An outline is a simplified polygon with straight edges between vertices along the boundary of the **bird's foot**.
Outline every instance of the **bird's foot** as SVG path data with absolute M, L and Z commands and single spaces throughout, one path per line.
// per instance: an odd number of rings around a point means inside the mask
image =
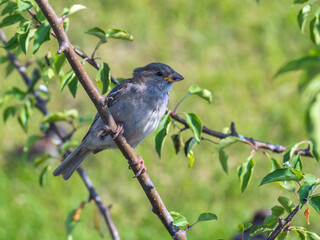
M 124 133 L 123 123 L 122 125 L 122 123 L 118 123 L 117 126 L 116 130 L 114 131 L 111 130 L 107 125 L 103 126 L 99 132 L 98 131 L 97 137 L 103 137 L 110 133 L 111 132 L 113 133 L 113 137 L 112 138 L 114 139 L 118 137 L 119 135 Z
M 140 168 L 139 170 L 133 178 L 137 178 L 139 176 L 143 173 L 146 172 L 147 169 L 144 163 L 144 161 L 141 156 L 137 156 L 139 159 L 139 163 L 136 165 L 140 164 Z

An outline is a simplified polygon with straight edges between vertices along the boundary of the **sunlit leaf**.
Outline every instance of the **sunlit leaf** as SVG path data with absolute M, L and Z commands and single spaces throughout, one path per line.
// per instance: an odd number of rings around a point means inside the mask
M 312 193 L 314 188 L 314 185 L 311 185 L 307 182 L 303 182 L 300 188 L 297 192 L 299 196 L 299 208 L 301 209 L 303 205 L 307 202 L 309 197 Z
M 192 113 L 187 113 L 186 116 L 186 121 L 188 125 L 194 134 L 194 136 L 199 143 L 201 139 L 202 128 L 202 124 L 200 119 L 196 114 Z
M 76 97 L 76 95 L 79 84 L 77 77 L 74 75 L 72 79 L 69 81 L 68 86 L 69 90 L 74 98 Z
M 273 228 L 272 228 L 268 226 L 263 225 L 260 225 L 252 227 L 252 229 L 250 231 L 250 237 L 252 237 L 265 233 L 269 233 L 273 231 Z
M 46 123 L 50 123 L 58 121 L 67 121 L 69 119 L 67 115 L 66 117 L 66 114 L 61 112 L 55 112 L 57 113 L 52 113 L 45 116 L 42 121 L 41 123 L 43 124 Z
M 304 32 L 304 28 L 309 14 L 311 9 L 311 5 L 309 4 L 305 6 L 299 11 L 297 18 L 300 30 L 302 31 L 300 32 Z
M 168 114 L 166 115 L 165 115 L 161 121 L 157 130 L 157 133 L 155 137 L 155 142 L 156 150 L 158 154 L 158 155 L 161 159 L 161 151 L 166 137 L 172 120 L 171 116 Z
M 0 28 L 3 28 L 7 26 L 12 25 L 18 22 L 25 20 L 23 16 L 19 14 L 12 14 L 14 15 L 10 15 L 4 18 L 0 24 Z
M 228 174 L 228 155 L 224 152 L 226 151 L 220 150 L 219 153 L 219 160 L 224 171 Z
M 106 36 L 107 38 L 111 38 L 118 39 L 128 40 L 132 41 L 133 40 L 133 36 L 124 30 L 118 29 L 109 29 L 108 31 L 107 29 Z
M 255 164 L 252 158 L 250 157 L 249 156 L 248 160 L 241 164 L 238 169 L 238 175 L 240 182 L 240 183 L 241 192 L 245 192 L 244 191 L 248 185 L 251 179 L 254 166 L 255 166 Z
M 100 28 L 96 27 L 90 29 L 86 32 L 85 33 L 98 37 L 100 39 L 101 43 L 104 43 L 108 41 L 108 37 L 106 35 L 105 31 Z
M 188 225 L 188 221 L 187 221 L 186 217 L 181 215 L 182 216 L 177 216 L 179 217 L 175 218 L 172 224 L 178 227 L 183 227 Z
M 310 205 L 320 214 L 320 196 L 315 196 L 311 198 L 309 200 Z
M 33 50 L 33 54 L 37 52 L 42 44 L 46 41 L 49 41 L 50 39 L 51 27 L 48 22 L 41 24 L 34 34 Z
M 189 89 L 189 90 L 188 94 L 193 95 L 197 95 L 202 98 L 209 102 L 210 104 L 212 101 L 212 95 L 210 91 L 206 89 L 203 89 L 196 85 L 192 85 Z
M 185 142 L 184 151 L 185 155 L 187 156 L 188 154 L 194 147 L 198 142 L 197 141 L 194 137 L 190 137 L 192 138 L 188 139 L 186 143 Z
M 214 154 L 219 152 L 225 148 L 240 140 L 238 137 L 231 136 L 220 140 L 218 144 L 216 145 L 213 154 L 214 152 Z
M 288 213 L 291 213 L 295 207 L 295 206 L 291 200 L 283 196 L 280 196 L 278 199 L 279 202 L 284 208 Z
M 62 79 L 60 91 L 63 91 L 64 87 L 68 85 L 73 79 L 75 77 L 76 77 L 74 72 L 73 69 L 70 69 L 64 76 Z
M 20 11 L 23 12 L 27 11 L 28 10 L 33 7 L 32 3 L 28 1 L 17 0 L 17 5 Z
M 72 5 L 68 13 L 68 15 L 71 15 L 79 11 L 86 9 L 86 6 L 79 4 L 75 4 L 73 5 Z
M 3 113 L 3 121 L 6 122 L 9 117 L 12 116 L 12 118 L 15 114 L 18 108 L 15 106 L 10 106 L 6 108 Z
M 199 214 L 201 215 L 199 216 L 197 221 L 199 222 L 203 221 L 216 220 L 217 220 L 217 216 L 215 214 L 211 213 L 201 213 L 203 214 Z
M 273 182 L 282 181 L 289 181 L 291 180 L 296 181 L 300 181 L 299 177 L 294 173 L 293 173 L 291 169 L 287 168 L 283 168 L 281 169 L 277 169 L 265 176 L 260 184 L 260 186 L 264 184 Z
M 274 206 L 273 208 L 272 206 L 271 212 L 272 210 L 272 215 L 278 217 L 279 217 L 284 214 L 285 209 L 283 207 L 279 206 Z
M 41 187 L 44 187 L 45 185 L 46 179 L 47 181 L 48 174 L 51 168 L 51 167 L 52 166 L 48 165 L 44 167 L 40 174 L 39 181 Z
M 96 77 L 97 77 L 98 80 L 101 81 L 102 85 L 102 95 L 103 95 L 108 91 L 110 84 L 110 69 L 107 63 L 103 62 L 103 63 L 98 72 Z
M 188 152 L 187 156 L 189 160 L 189 164 L 188 167 L 193 167 L 194 161 L 194 155 L 192 150 Z

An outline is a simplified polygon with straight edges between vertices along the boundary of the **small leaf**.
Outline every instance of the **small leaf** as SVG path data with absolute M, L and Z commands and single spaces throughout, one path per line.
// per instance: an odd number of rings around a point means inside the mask
M 270 215 L 268 216 L 263 220 L 264 224 L 265 225 L 273 228 L 274 227 L 278 224 L 279 220 L 278 217 L 277 217 L 273 215 Z
M 86 6 L 79 4 L 74 4 L 76 5 L 72 5 L 68 13 L 68 15 L 71 15 L 79 11 L 86 9 Z
M 305 178 L 307 182 L 311 185 L 316 184 L 316 179 L 313 175 L 309 174 L 305 174 L 304 178 Z
M 155 137 L 155 142 L 156 150 L 158 154 L 158 155 L 161 159 L 161 151 L 166 137 L 172 120 L 171 116 L 167 114 L 167 115 L 164 116 L 159 125 L 156 136 Z
M 320 43 L 320 40 L 319 25 L 316 17 L 314 17 L 310 22 L 309 26 L 310 32 L 310 37 L 313 43 L 317 45 Z
M 192 150 L 190 151 L 189 151 L 187 156 L 189 160 L 189 163 L 188 167 L 193 167 L 194 161 L 194 155 Z
M 251 223 L 248 223 L 244 225 L 244 231 L 246 231 L 253 226 L 252 225 Z
M 268 226 L 262 225 L 257 225 L 259 226 L 252 227 L 252 229 L 250 231 L 250 237 L 252 237 L 265 233 L 269 233 L 273 231 L 273 228 L 272 228 Z
M 66 231 L 68 239 L 71 239 L 72 240 L 72 233 L 78 222 L 79 221 L 74 221 L 73 217 L 75 212 L 75 210 L 72 210 L 68 215 L 65 222 Z
M 110 84 L 110 69 L 107 63 L 103 62 L 103 63 L 98 72 L 96 77 L 97 77 L 98 80 L 101 81 L 102 85 L 102 95 L 103 95 L 108 91 Z
M 186 116 L 186 121 L 188 125 L 194 134 L 195 137 L 198 142 L 200 142 L 201 138 L 202 128 L 202 124 L 200 119 L 196 114 L 192 113 L 187 113 Z
M 50 39 L 51 27 L 48 22 L 41 24 L 34 34 L 33 50 L 33 54 L 34 54 L 38 51 L 40 47 L 45 41 L 49 41 Z
M 105 33 L 107 34 L 105 34 L 107 38 L 111 38 L 118 39 L 128 40 L 132 41 L 133 40 L 133 36 L 124 30 L 118 29 L 110 29 Z
M 282 167 L 280 163 L 275 159 L 271 157 L 269 158 L 271 165 L 271 172 L 277 169 L 281 169 Z
M 58 121 L 67 121 L 68 119 L 68 118 L 65 113 L 59 112 L 55 112 L 57 113 L 52 113 L 45 116 L 43 119 L 41 123 L 43 124 L 46 123 L 50 123 Z
M 306 2 L 310 0 L 294 0 L 294 4 L 301 4 Z
M 62 54 L 56 54 L 54 58 L 54 68 L 56 72 L 57 75 L 61 74 L 60 73 L 60 71 L 66 59 L 66 58 L 64 54 L 65 53 L 60 53 Z
M 22 18 L 22 15 L 18 14 L 12 14 L 14 15 L 10 15 L 4 18 L 0 24 L 0 28 L 3 28 L 7 26 L 12 25 L 18 22 L 25 20 L 23 16 Z
M 314 189 L 314 185 L 311 185 L 307 182 L 303 182 L 300 188 L 297 192 L 299 196 L 299 208 L 301 209 L 304 204 L 307 203 L 309 197 L 312 193 Z
M 310 239 L 311 240 L 320 240 L 320 236 L 313 232 L 306 231 L 306 232 L 308 236 L 308 240 Z
M 32 3 L 28 1 L 17 0 L 17 5 L 20 11 L 23 12 L 27 11 L 28 10 L 33 7 Z
M 309 142 L 310 148 L 310 150 L 314 158 L 319 162 L 319 156 L 318 152 L 314 143 L 315 142 L 310 140 Z
M 287 168 L 283 168 L 281 169 L 277 169 L 265 176 L 260 184 L 260 186 L 267 183 L 282 181 L 289 181 L 291 180 L 296 181 L 300 181 L 299 177 L 294 173 L 293 173 L 291 169 Z
M 69 81 L 68 86 L 69 90 L 74 98 L 76 97 L 76 95 L 79 84 L 77 77 L 74 74 L 74 77 Z
M 98 37 L 100 39 L 101 43 L 105 43 L 109 40 L 108 39 L 105 32 L 101 29 L 97 27 L 93 27 L 95 28 L 90 29 L 86 32 L 85 33 Z
M 178 154 L 181 148 L 182 143 L 181 142 L 181 135 L 179 134 L 173 134 L 175 135 L 171 135 L 171 138 L 173 142 L 174 147 L 176 154 Z
M 285 197 L 281 196 L 278 199 L 279 202 L 284 208 L 288 213 L 291 213 L 295 207 L 295 206 L 291 200 Z
M 224 171 L 225 172 L 228 174 L 228 155 L 224 152 L 226 151 L 220 150 L 219 153 L 219 160 Z
M 311 198 L 309 200 L 310 205 L 320 214 L 320 196 L 315 196 Z
M 194 148 L 195 144 L 197 144 L 198 143 L 196 139 L 193 137 L 191 137 L 185 144 L 184 150 L 185 154 L 186 157 L 190 151 Z
M 293 168 L 298 170 L 301 171 L 303 167 L 303 165 L 301 159 L 300 153 L 298 153 L 298 154 L 293 157 L 293 158 L 289 160 L 289 162 Z
M 284 231 L 278 235 L 277 239 L 279 240 L 283 240 L 288 239 L 287 236 L 288 238 L 289 232 L 290 231 Z
M 39 181 L 41 187 L 44 187 L 45 183 L 47 179 L 48 173 L 50 171 L 51 167 L 52 166 L 48 165 L 44 167 L 40 174 Z
M 20 124 L 25 132 L 29 131 L 28 130 L 28 124 L 30 112 L 29 112 L 27 107 L 25 106 L 24 106 L 20 109 L 20 113 L 18 119 Z
M 63 91 L 64 87 L 70 83 L 73 79 L 75 77 L 75 73 L 74 73 L 73 69 L 70 69 L 64 76 L 62 79 L 60 91 Z
M 237 137 L 231 136 L 220 140 L 219 142 L 215 147 L 213 154 L 217 153 L 218 152 L 219 152 L 225 148 L 238 141 L 239 141 L 241 140 Z
M 239 224 L 237 227 L 238 234 L 239 233 L 245 232 L 244 231 L 244 225 L 243 224 Z
M 46 66 L 43 70 L 42 78 L 46 85 L 48 85 L 50 80 L 54 77 L 54 72 L 52 68 L 48 66 Z
M 212 95 L 210 91 L 206 89 L 203 89 L 196 85 L 192 85 L 189 89 L 189 90 L 188 94 L 191 95 L 197 95 L 202 98 L 209 102 L 210 104 L 212 101 Z
M 187 221 L 186 217 L 181 215 L 182 216 L 177 216 L 179 217 L 175 218 L 172 224 L 178 227 L 179 227 L 187 226 L 188 225 L 188 221 Z
M 240 183 L 241 192 L 245 192 L 244 191 L 248 185 L 252 176 L 253 169 L 255 165 L 255 164 L 252 158 L 250 157 L 249 156 L 248 160 L 241 164 L 238 169 L 238 175 L 240 182 Z
M 13 13 L 14 12 L 18 9 L 18 7 L 16 3 L 11 1 L 9 3 L 8 1 L 6 5 L 3 9 L 1 13 L 1 17 L 2 16 Z
M 12 50 L 16 48 L 19 44 L 18 38 L 18 34 L 15 34 L 12 38 L 8 40 L 7 44 L 5 45 L 5 49 L 8 50 Z
M 309 208 L 308 208 L 304 211 L 304 215 L 308 224 L 309 226 L 310 224 L 309 217 L 310 215 Z
M 48 153 L 46 153 L 40 157 L 37 157 L 34 161 L 35 165 L 37 166 L 49 159 L 53 157 Z
M 284 214 L 285 209 L 283 207 L 279 206 L 275 206 L 270 210 L 272 211 L 272 215 L 276 217 L 279 217 Z
M 171 215 L 173 219 L 175 219 L 180 216 L 181 216 L 183 215 L 178 212 L 172 211 L 170 211 L 170 215 Z
M 199 214 L 201 215 L 199 216 L 197 221 L 199 222 L 203 221 L 216 220 L 217 220 L 217 216 L 215 214 L 211 213 L 201 213 L 203 214 Z
M 4 111 L 3 116 L 3 120 L 5 123 L 10 116 L 14 116 L 17 110 L 17 107 L 15 106 L 11 106 L 7 107 Z
M 307 21 L 308 17 L 309 14 L 311 9 L 311 5 L 309 4 L 305 6 L 299 11 L 297 18 L 300 30 L 302 31 L 300 32 L 304 32 L 304 28 Z

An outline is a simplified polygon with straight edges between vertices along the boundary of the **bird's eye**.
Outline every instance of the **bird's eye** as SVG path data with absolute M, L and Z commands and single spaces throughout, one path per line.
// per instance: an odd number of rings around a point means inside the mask
M 156 75 L 161 77 L 162 76 L 164 75 L 163 72 L 159 71 L 156 73 Z

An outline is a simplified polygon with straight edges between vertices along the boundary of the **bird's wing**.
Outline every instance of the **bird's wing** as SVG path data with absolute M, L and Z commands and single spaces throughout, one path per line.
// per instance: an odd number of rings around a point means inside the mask
M 122 93 L 129 87 L 131 83 L 130 84 L 131 79 L 127 79 L 123 81 L 115 87 L 112 90 L 107 96 L 107 106 L 110 107 L 116 103 L 123 95 Z

